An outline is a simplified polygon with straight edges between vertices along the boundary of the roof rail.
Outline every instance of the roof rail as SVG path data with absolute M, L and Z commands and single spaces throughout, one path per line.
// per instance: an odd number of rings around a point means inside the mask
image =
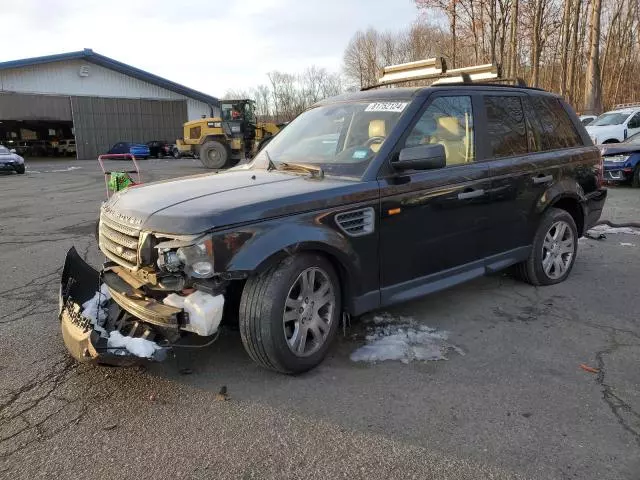
M 377 84 L 361 88 L 362 91 L 380 87 L 422 80 L 436 80 L 430 85 L 459 84 L 470 84 L 476 82 L 498 82 L 513 81 L 517 86 L 526 87 L 526 83 L 521 78 L 509 79 L 502 79 L 501 65 L 487 64 L 465 67 L 448 70 L 445 57 L 436 57 L 428 59 L 384 67 L 380 78 Z
M 632 103 L 626 103 L 614 105 L 613 110 L 615 110 L 632 107 L 640 107 L 640 102 L 636 102 Z

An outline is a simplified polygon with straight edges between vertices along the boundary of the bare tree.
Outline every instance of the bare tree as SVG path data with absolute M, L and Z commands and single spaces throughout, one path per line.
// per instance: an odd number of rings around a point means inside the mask
M 602 0 L 593 0 L 590 23 L 589 48 L 588 64 L 585 79 L 586 84 L 585 89 L 585 111 L 589 113 L 599 113 L 602 111 L 601 90 L 600 65 L 600 33 L 602 5 Z

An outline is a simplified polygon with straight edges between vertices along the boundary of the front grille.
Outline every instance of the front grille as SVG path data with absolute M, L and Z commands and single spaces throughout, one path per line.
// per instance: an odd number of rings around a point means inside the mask
M 134 270 L 138 268 L 139 264 L 138 259 L 138 243 L 140 235 L 140 230 L 130 225 L 124 224 L 114 218 L 107 215 L 104 210 L 101 213 L 99 229 L 99 245 L 101 250 L 108 258 L 124 267 Z

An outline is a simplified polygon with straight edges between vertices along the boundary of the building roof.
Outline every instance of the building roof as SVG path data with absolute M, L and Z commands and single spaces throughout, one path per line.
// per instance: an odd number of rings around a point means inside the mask
M 3 62 L 0 62 L 0 70 L 12 69 L 69 60 L 83 60 L 118 72 L 145 82 L 156 85 L 165 89 L 211 105 L 218 105 L 219 101 L 217 98 L 197 91 L 153 74 L 131 66 L 97 53 L 90 49 L 86 49 L 79 51 Z

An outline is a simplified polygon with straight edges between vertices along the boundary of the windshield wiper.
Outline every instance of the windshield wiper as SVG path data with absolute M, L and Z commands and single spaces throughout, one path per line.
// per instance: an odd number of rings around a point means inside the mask
M 267 171 L 269 171 L 277 169 L 277 168 L 275 164 L 272 160 L 267 150 L 265 148 L 264 152 L 266 157 L 268 161 Z
M 324 176 L 324 172 L 320 166 L 309 164 L 299 163 L 295 163 L 279 162 L 277 166 L 278 170 L 282 170 L 295 171 L 311 174 L 312 177 L 323 178 Z

